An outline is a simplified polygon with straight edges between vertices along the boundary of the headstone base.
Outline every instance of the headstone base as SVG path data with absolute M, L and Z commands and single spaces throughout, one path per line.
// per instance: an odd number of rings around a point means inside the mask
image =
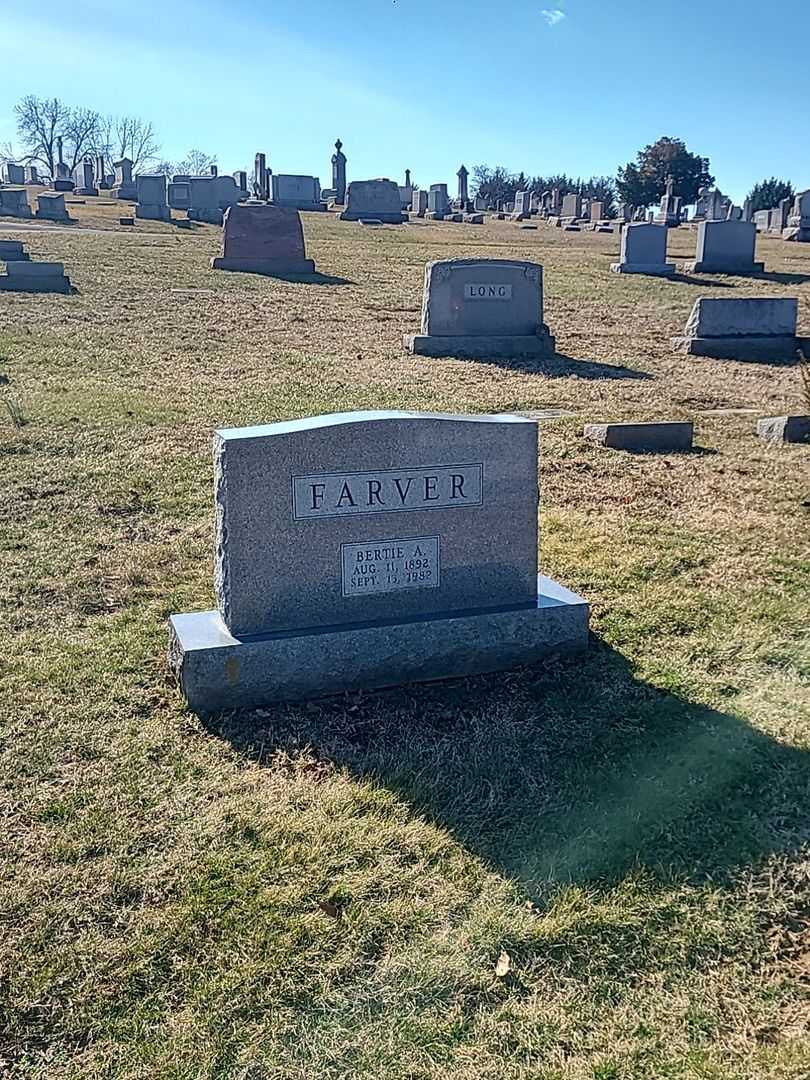
M 276 276 L 310 275 L 315 273 L 315 264 L 313 260 L 244 259 L 240 258 L 215 257 L 211 261 L 212 269 Z
M 526 357 L 541 357 L 550 358 L 555 355 L 555 340 L 545 327 L 540 333 L 526 336 L 512 336 L 506 335 L 490 336 L 466 335 L 462 336 L 414 335 L 404 335 L 403 342 L 408 352 L 418 355 L 438 357 L 501 358 Z
M 170 618 L 169 660 L 191 710 L 201 714 L 318 697 L 363 689 L 375 689 L 418 682 L 457 678 L 533 664 L 550 654 L 580 652 L 588 646 L 589 606 L 585 600 L 547 577 L 539 576 L 536 604 L 449 614 L 306 632 L 272 634 L 240 640 L 227 631 L 217 611 L 175 615 Z
M 764 269 L 764 262 L 756 262 L 737 267 L 727 264 L 716 264 L 703 261 L 694 261 L 683 264 L 684 273 L 699 273 L 732 275 L 739 276 L 762 273 Z
M 57 179 L 53 181 L 52 190 L 59 192 L 72 192 L 74 189 L 74 181 L 68 180 Z
M 98 188 L 94 187 L 83 187 L 81 188 L 75 188 L 74 191 L 75 194 L 81 196 L 98 196 L 99 192 Z
M 749 335 L 745 336 L 711 337 L 696 337 L 676 336 L 671 338 L 672 349 L 688 355 L 744 361 L 763 361 L 790 362 L 795 360 L 797 349 L 807 349 L 807 340 L 796 336 L 788 335 Z
M 659 276 L 666 277 L 673 276 L 676 272 L 676 265 L 668 263 L 653 264 L 631 263 L 624 263 L 618 262 L 611 264 L 610 268 L 612 272 L 622 274 L 639 274 L 651 276 Z
M 135 216 L 142 219 L 164 221 L 171 221 L 171 211 L 168 205 L 152 204 L 142 204 L 138 203 L 135 208 Z
M 785 228 L 781 233 L 782 239 L 786 241 L 808 243 L 810 242 L 810 228 L 793 226 Z M 780 235 L 777 230 L 776 235 Z
M 43 208 L 39 208 L 34 215 L 36 219 L 49 221 L 66 224 L 75 222 L 66 210 L 64 214 L 53 213 Z
M 402 212 L 394 213 L 381 213 L 374 210 L 374 219 L 379 220 L 386 224 L 401 224 L 408 222 L 408 215 Z M 357 221 L 364 218 L 368 219 L 370 215 L 370 211 L 364 212 L 351 211 L 344 209 L 339 216 L 339 220 L 352 221 Z

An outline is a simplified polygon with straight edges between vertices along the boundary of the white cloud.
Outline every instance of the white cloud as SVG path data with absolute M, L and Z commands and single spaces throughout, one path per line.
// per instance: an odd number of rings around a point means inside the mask
M 549 26 L 553 27 L 567 17 L 564 11 L 554 8 L 556 9 L 542 9 L 541 14 Z

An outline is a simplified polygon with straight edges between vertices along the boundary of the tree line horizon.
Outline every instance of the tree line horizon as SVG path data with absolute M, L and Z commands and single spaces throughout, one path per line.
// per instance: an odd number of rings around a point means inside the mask
M 190 149 L 183 160 L 174 162 L 159 158 L 160 146 L 153 124 L 137 117 L 105 115 L 98 111 L 30 94 L 23 97 L 15 107 L 18 138 L 24 152 L 15 155 L 11 143 L 0 146 L 0 161 L 42 165 L 52 178 L 56 173 L 58 139 L 62 140 L 63 158 L 71 173 L 85 157 L 103 156 L 109 162 L 126 158 L 132 160 L 134 170 L 149 165 L 154 173 L 204 174 L 217 164 L 217 156 L 197 149 Z M 715 184 L 708 157 L 691 153 L 683 140 L 666 135 L 638 151 L 636 159 L 617 169 L 616 176 L 571 177 L 565 173 L 545 176 L 509 171 L 505 166 L 474 165 L 471 175 L 470 192 L 492 204 L 514 200 L 517 191 L 532 190 L 539 193 L 557 188 L 561 196 L 572 193 L 603 202 L 604 217 L 614 217 L 619 201 L 635 207 L 649 207 L 659 202 L 671 177 L 675 193 L 686 207 L 696 202 L 700 188 Z M 772 177 L 756 183 L 748 194 L 752 211 L 774 208 L 781 199 L 795 197 L 792 182 Z

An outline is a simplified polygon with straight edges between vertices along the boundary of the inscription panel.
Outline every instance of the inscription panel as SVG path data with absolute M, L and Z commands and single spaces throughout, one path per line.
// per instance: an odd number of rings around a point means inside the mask
M 342 596 L 347 597 L 414 589 L 437 588 L 440 584 L 440 541 L 438 536 L 402 539 L 377 540 L 366 543 L 347 543 L 341 545 L 341 566 Z
M 292 476 L 293 519 L 297 521 L 356 514 L 454 508 L 483 505 L 483 463 L 470 463 L 459 465 L 442 465 L 412 469 Z
M 464 301 L 512 301 L 512 285 L 503 283 L 465 283 L 463 291 Z

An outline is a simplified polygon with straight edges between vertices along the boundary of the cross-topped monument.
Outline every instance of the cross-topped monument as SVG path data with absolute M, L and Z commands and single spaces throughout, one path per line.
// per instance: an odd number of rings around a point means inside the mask
M 336 152 L 331 158 L 332 170 L 332 187 L 335 192 L 334 201 L 341 205 L 345 203 L 346 187 L 346 157 L 342 152 L 342 141 L 338 138 L 334 144 Z

